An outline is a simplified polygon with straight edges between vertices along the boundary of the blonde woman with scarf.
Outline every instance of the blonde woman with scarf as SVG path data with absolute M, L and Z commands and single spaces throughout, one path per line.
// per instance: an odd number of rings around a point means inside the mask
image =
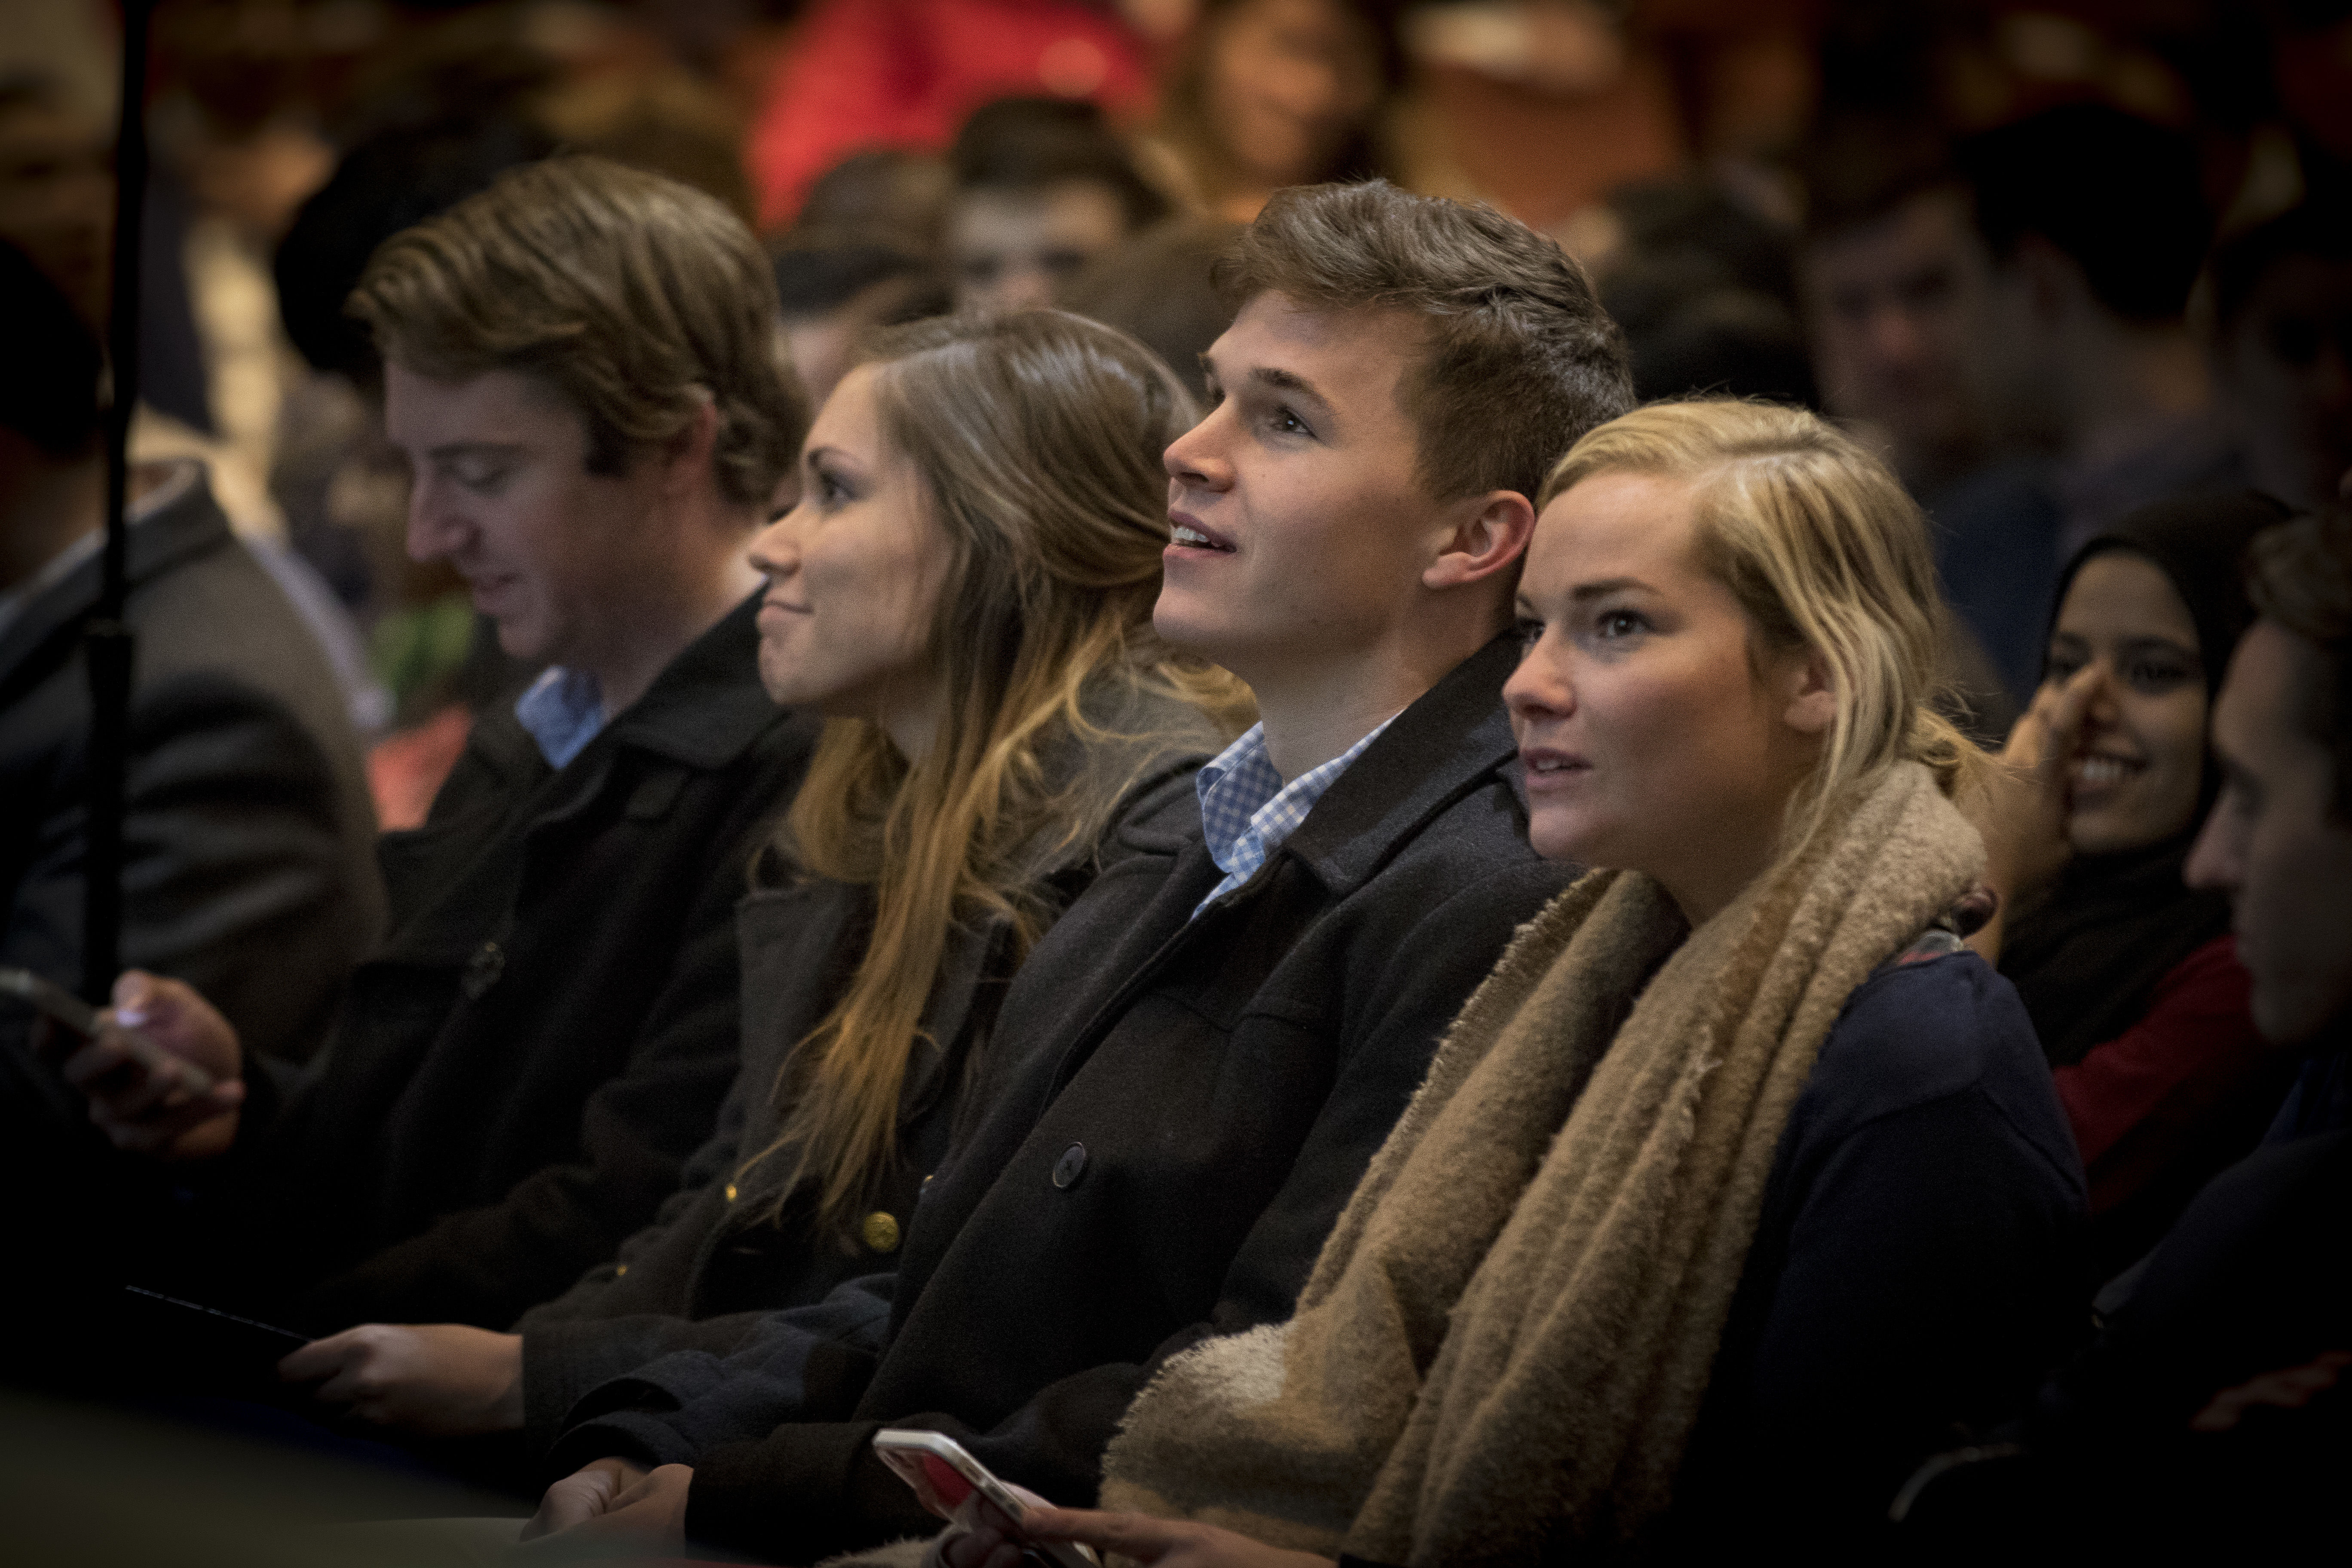
M 1137 1399 L 1105 1458 L 1102 1512 L 1035 1513 L 1029 1531 L 1160 1564 L 1476 1563 L 1672 1556 L 1776 1542 L 1829 1552 L 1860 1546 L 1915 1457 L 2023 1394 L 2072 1327 L 2070 1241 L 2083 1206 L 2082 1173 L 2032 1031 L 2010 987 L 1958 940 L 1984 852 L 1950 797 L 1981 760 L 1928 706 L 1940 617 L 1923 518 L 1879 461 L 1810 414 L 1769 405 L 1699 401 L 1642 409 L 1588 434 L 1550 477 L 1520 592 L 1527 655 L 1507 687 L 1539 852 L 1596 868 L 1523 930 L 1454 1026 L 1428 1077 L 1330 1235 L 1292 1320 L 1199 1345 L 1171 1362 Z M 959 1566 L 1011 1562 L 1016 1544 L 982 1529 L 940 1548 Z

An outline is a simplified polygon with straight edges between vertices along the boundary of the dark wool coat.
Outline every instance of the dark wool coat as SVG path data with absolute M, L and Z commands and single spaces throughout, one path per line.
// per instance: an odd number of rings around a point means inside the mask
M 527 1453 L 544 1455 L 572 1407 L 587 1391 L 674 1350 L 730 1350 L 766 1311 L 815 1302 L 843 1282 L 891 1266 L 923 1181 L 945 1159 L 953 1132 L 969 1120 L 991 1029 L 1013 969 L 1002 923 L 953 929 L 901 1091 L 896 1161 L 867 1194 L 856 1235 L 812 1237 L 803 1193 L 780 1225 L 768 1217 L 783 1192 L 790 1157 L 773 1155 L 745 1170 L 745 1162 L 777 1142 L 782 1126 L 775 1089 L 789 1054 L 836 1002 L 868 942 L 874 910 L 869 889 L 814 879 L 751 894 L 737 910 L 742 968 L 742 1065 L 713 1136 L 689 1163 L 685 1182 L 655 1220 L 564 1294 L 522 1316 Z M 1052 791 L 1077 811 L 1102 813 L 1100 839 L 1053 846 L 1034 862 L 1029 879 L 1049 888 L 1055 908 L 1066 908 L 1105 868 L 1133 853 L 1129 837 L 1165 834 L 1196 811 L 1192 775 L 1223 739 L 1199 710 L 1163 696 L 1090 716 L 1120 739 L 1061 749 Z
M 800 784 L 817 724 L 769 704 L 755 678 L 756 601 L 746 601 L 671 662 L 646 694 L 558 772 L 508 711 L 485 714 L 421 830 L 385 837 L 382 855 L 394 909 L 393 934 L 354 975 L 329 1051 L 304 1078 L 255 1074 L 231 1190 L 214 1194 L 242 1235 L 218 1291 L 317 1332 L 364 1321 L 457 1321 L 503 1329 L 528 1307 L 556 1295 L 649 1220 L 711 1128 L 737 1065 L 738 983 L 732 915 L 759 834 Z
M 215 1002 L 251 1050 L 278 1058 L 305 1056 L 325 1033 L 345 977 L 380 934 L 383 898 L 372 848 L 376 828 L 358 743 L 322 648 L 287 596 L 229 529 L 195 464 L 183 464 L 131 529 L 126 615 L 136 638 L 125 831 L 123 963 L 184 978 Z M 76 991 L 81 982 L 86 774 L 90 698 L 80 625 L 98 597 L 101 563 L 93 554 L 0 629 L 0 889 L 5 898 L 0 963 L 29 967 Z M 0 1073 L 16 1073 L 27 1014 L 0 1009 Z M 87 1131 L 86 1110 L 77 1096 L 65 1104 L 73 1126 Z
M 896 1275 L 851 1283 L 814 1308 L 769 1316 L 730 1357 L 683 1351 L 590 1394 L 554 1456 L 558 1470 L 609 1453 L 697 1465 L 687 1523 L 694 1539 L 796 1563 L 928 1525 L 908 1491 L 871 1456 L 870 1436 L 886 1424 L 952 1432 L 998 1473 L 1074 1505 L 1095 1498 L 1102 1451 L 1129 1400 L 1164 1358 L 1198 1340 L 1287 1316 L 1326 1233 L 1424 1072 L 1438 1038 L 1512 933 L 1572 878 L 1528 847 L 1510 728 L 1496 699 L 1517 649 L 1502 637 L 1458 668 L 1393 721 L 1249 881 L 1191 918 L 1220 878 L 1193 811 L 1183 832 L 1128 830 L 1129 856 L 1106 871 L 1032 954 L 1003 1004 L 984 1117 L 924 1192 Z

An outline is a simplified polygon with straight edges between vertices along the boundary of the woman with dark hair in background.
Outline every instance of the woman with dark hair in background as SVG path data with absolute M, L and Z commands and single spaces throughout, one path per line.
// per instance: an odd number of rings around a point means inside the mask
M 2278 502 L 2246 494 L 2165 502 L 2140 510 L 2082 548 L 2060 579 L 2041 690 L 2009 743 L 1987 830 L 1991 880 L 2005 906 L 1973 941 L 2019 989 L 2053 1069 L 2091 1183 L 2090 1263 L 2099 1279 L 2121 1270 L 2152 1245 L 2202 1183 L 2252 1147 L 2285 1090 L 2292 1066 L 2261 1042 L 2248 1010 L 2249 975 L 2238 961 L 2226 899 L 2184 884 L 2183 863 L 2221 781 L 2209 745 L 2211 703 L 2232 649 L 2252 619 L 2239 563 L 2253 535 L 2286 516 Z
M 1195 809 L 1191 773 L 1241 727 L 1248 696 L 1228 675 L 1173 655 L 1150 627 L 1167 531 L 1160 451 L 1193 420 L 1190 396 L 1140 344 L 1080 317 L 1041 311 L 913 323 L 885 334 L 835 390 L 807 437 L 801 503 L 755 541 L 751 560 L 771 581 L 761 619 L 761 678 L 772 698 L 828 716 L 808 779 L 759 862 L 737 922 L 743 960 L 743 1064 L 713 1134 L 653 1224 L 509 1335 L 461 1325 L 363 1325 L 296 1352 L 282 1370 L 365 1418 L 431 1436 L 526 1428 L 536 1458 L 582 1393 L 674 1350 L 731 1348 L 736 1315 L 812 1302 L 846 1278 L 888 1268 L 921 1184 L 975 1100 L 997 998 L 1030 948 L 1136 829 Z
M 1378 141 L 1380 114 L 1402 76 L 1402 59 L 1391 5 L 1357 0 L 1203 0 L 1190 38 L 1166 88 L 1155 149 L 1171 161 L 1200 206 L 1213 216 L 1247 223 L 1278 188 L 1384 174 Z

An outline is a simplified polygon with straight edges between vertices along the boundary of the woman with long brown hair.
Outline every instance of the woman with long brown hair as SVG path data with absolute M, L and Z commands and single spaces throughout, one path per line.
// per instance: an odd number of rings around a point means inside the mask
M 829 396 L 807 437 L 800 504 L 757 538 L 751 558 L 770 581 L 760 618 L 761 681 L 771 698 L 827 716 L 809 776 L 759 861 L 737 922 L 743 962 L 743 1064 L 717 1130 L 655 1222 L 563 1296 L 526 1314 L 512 1335 L 455 1325 L 360 1327 L 321 1392 L 367 1418 L 431 1436 L 525 1428 L 532 1454 L 542 1452 L 578 1395 L 667 1352 L 714 1343 L 712 1317 L 814 1301 L 844 1279 L 888 1268 L 919 1190 L 983 1079 L 995 1001 L 1029 949 L 1131 835 L 1196 812 L 1191 773 L 1247 722 L 1248 694 L 1228 675 L 1174 655 L 1150 627 L 1167 531 L 1160 450 L 1193 421 L 1192 400 L 1166 367 L 1123 333 L 1059 311 L 920 322 L 884 334 Z

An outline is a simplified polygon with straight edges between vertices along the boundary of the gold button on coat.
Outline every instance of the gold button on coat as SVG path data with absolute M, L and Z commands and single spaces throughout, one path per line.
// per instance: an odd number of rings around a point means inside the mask
M 878 1253 L 888 1253 L 896 1250 L 901 1239 L 901 1228 L 894 1215 L 887 1212 L 877 1211 L 868 1215 L 864 1221 L 862 1229 L 863 1238 L 868 1247 Z
M 728 1184 L 723 1191 L 726 1201 L 731 1204 L 738 1199 L 738 1186 L 733 1184 Z

